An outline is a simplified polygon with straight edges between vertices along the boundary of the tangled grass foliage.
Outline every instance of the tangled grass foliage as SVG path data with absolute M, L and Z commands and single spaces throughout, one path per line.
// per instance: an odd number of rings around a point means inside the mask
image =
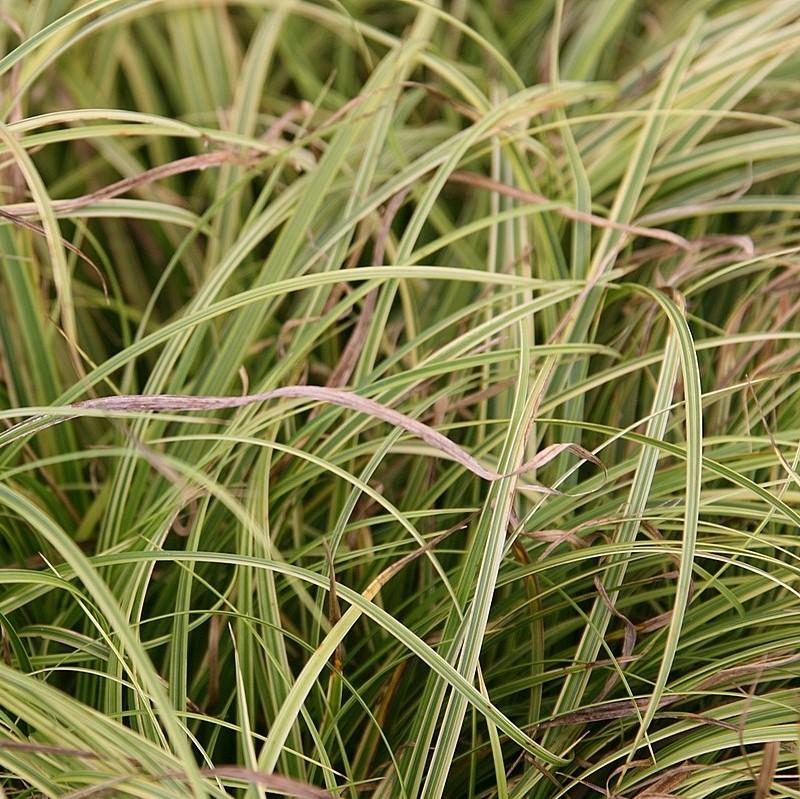
M 0 797 L 327 797 L 515 799 L 799 797 L 800 498 L 800 277 L 798 78 L 800 74 L 800 4 L 795 0 L 392 0 L 4 0 L 0 13 L 0 498 Z

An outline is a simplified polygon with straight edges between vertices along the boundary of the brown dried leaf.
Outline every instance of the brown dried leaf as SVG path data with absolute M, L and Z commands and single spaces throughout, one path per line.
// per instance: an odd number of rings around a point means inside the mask
M 780 743 L 776 741 L 771 741 L 764 745 L 762 761 L 756 786 L 755 799 L 766 799 L 770 794 L 773 781 L 776 773 L 780 751 Z
M 597 227 L 614 229 L 622 232 L 667 242 L 683 250 L 689 251 L 693 249 L 693 245 L 682 236 L 663 229 L 623 224 L 589 213 L 582 212 L 569 208 L 557 208 L 553 210 L 560 215 L 573 220 L 587 222 Z M 540 205 L 551 202 L 548 198 L 492 179 L 476 173 L 460 172 L 455 172 L 450 175 L 450 181 L 487 189 L 519 200 L 523 202 Z
M 354 370 L 368 334 L 370 323 L 373 317 L 378 295 L 378 289 L 374 289 L 365 297 L 361 313 L 338 363 L 327 382 L 327 386 L 334 388 L 344 386 L 349 380 Z M 408 189 L 403 189 L 392 197 L 385 211 L 380 228 L 376 236 L 373 252 L 373 265 L 383 265 L 386 242 L 393 220 L 408 193 Z
M 74 245 L 62 236 L 58 236 L 62 245 L 68 250 L 76 255 L 87 264 L 97 276 L 103 291 L 104 297 L 108 302 L 109 297 L 107 284 L 102 272 L 95 262 L 79 248 Z M 47 233 L 43 227 L 26 219 L 21 216 L 0 208 L 0 218 L 3 218 L 42 237 L 46 237 Z
M 594 575 L 594 583 L 602 601 L 608 609 L 610 613 L 622 621 L 624 625 L 624 637 L 622 655 L 623 660 L 630 658 L 636 643 L 636 627 L 630 620 L 615 607 L 604 587 L 598 575 Z M 599 699 L 605 698 L 609 693 L 619 678 L 618 672 L 614 671 L 610 675 L 599 695 Z
M 219 766 L 221 767 L 200 769 L 201 775 L 211 777 L 224 777 L 243 780 L 252 784 L 261 785 L 272 791 L 301 799 L 331 799 L 331 794 L 327 791 L 308 784 L 280 775 L 261 772 L 238 766 Z M 65 757 L 75 757 L 84 760 L 96 761 L 106 759 L 101 755 L 91 751 L 20 741 L 0 741 L 0 749 L 10 751 L 18 751 Z M 180 771 L 171 771 L 158 775 L 139 773 L 121 776 L 113 781 L 113 785 L 131 779 L 185 779 L 185 774 Z M 64 799 L 77 799 L 104 791 L 112 784 L 110 782 L 103 785 L 96 785 L 64 795 Z M 136 758 L 128 757 L 127 760 L 133 765 L 140 765 Z
M 692 771 L 696 771 L 698 767 L 687 762 L 675 768 L 671 769 L 657 778 L 652 784 L 636 795 L 635 799 L 663 799 L 674 796 L 671 791 L 680 785 Z
M 606 702 L 592 707 L 562 715 L 543 723 L 542 728 L 562 726 L 579 725 L 594 722 L 628 718 L 637 715 L 637 711 L 646 710 L 651 700 L 650 696 L 634 700 L 628 698 Z M 682 697 L 676 694 L 669 694 L 661 697 L 658 707 L 661 708 L 679 701 Z
M 548 446 L 518 468 L 507 474 L 502 474 L 487 468 L 454 442 L 430 426 L 375 401 L 345 390 L 316 386 L 287 386 L 260 393 L 244 396 L 138 395 L 122 395 L 90 399 L 74 403 L 72 407 L 86 410 L 143 412 L 152 411 L 204 411 L 237 408 L 280 398 L 306 399 L 330 403 L 372 416 L 413 435 L 483 479 L 491 481 L 517 476 L 546 464 L 566 451 L 600 467 L 605 472 L 604 464 L 591 452 L 577 444 L 564 443 Z M 559 494 L 557 490 L 536 484 L 520 483 L 517 488 L 548 494 Z M 53 419 L 52 425 L 64 420 Z

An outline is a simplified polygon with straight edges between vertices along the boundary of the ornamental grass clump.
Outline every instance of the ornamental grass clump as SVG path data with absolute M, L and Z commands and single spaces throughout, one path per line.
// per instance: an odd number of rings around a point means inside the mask
M 516 799 L 799 796 L 800 606 L 799 177 L 800 4 L 794 0 L 401 1 L 7 0 L 0 9 L 0 709 L 0 797 L 328 797 Z

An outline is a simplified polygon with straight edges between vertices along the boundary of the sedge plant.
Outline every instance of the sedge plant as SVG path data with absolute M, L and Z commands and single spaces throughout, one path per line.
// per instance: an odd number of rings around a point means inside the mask
M 247 0 L 4 0 L 0 13 L 0 797 L 329 797 L 514 799 L 798 796 L 800 600 L 800 380 L 797 79 L 800 62 L 800 4 L 795 0 L 453 0 Z

